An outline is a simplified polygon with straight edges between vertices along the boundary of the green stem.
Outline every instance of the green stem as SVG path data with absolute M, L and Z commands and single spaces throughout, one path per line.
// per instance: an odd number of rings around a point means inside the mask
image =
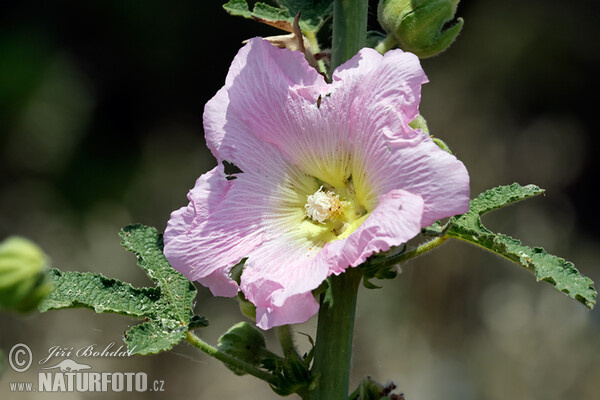
M 300 357 L 294 344 L 290 326 L 288 325 L 285 325 L 277 327 L 277 331 L 280 344 L 282 349 L 285 356 L 291 353 L 297 355 L 299 359 Z
M 358 268 L 349 268 L 339 276 L 332 276 L 329 280 L 330 286 L 326 293 L 322 294 L 318 320 L 316 343 L 314 351 L 314 363 L 311 372 L 318 378 L 318 385 L 310 395 L 310 400 L 346 400 L 348 395 L 350 365 L 352 352 L 352 343 L 356 302 L 358 289 L 362 274 Z
M 332 61 L 331 70 L 333 70 L 356 54 L 361 48 L 365 47 L 366 43 L 368 0 L 334 0 L 333 25 L 332 52 Z
M 417 257 L 441 245 L 446 242 L 449 238 L 449 236 L 442 236 L 437 238 L 430 241 L 426 242 L 411 250 L 407 252 L 400 254 L 396 259 L 389 259 L 395 264 L 406 261 L 413 258 Z
M 347 400 L 349 380 L 355 312 L 358 288 L 362 275 L 358 268 L 348 268 L 345 272 L 337 276 L 330 277 L 328 290 L 321 295 L 316 342 L 314 350 L 314 362 L 311 372 L 318 380 L 316 387 L 310 394 L 310 400 Z M 368 0 L 334 0 L 332 51 L 331 71 L 355 55 L 366 43 Z
M 397 45 L 397 41 L 394 36 L 390 33 L 383 41 L 379 42 L 375 49 L 377 51 L 382 55 L 393 48 Z
M 271 374 L 221 351 L 214 347 L 208 344 L 191 332 L 186 332 L 186 340 L 195 347 L 209 355 L 225 363 L 236 367 L 252 375 L 273 385 L 276 385 L 276 378 Z

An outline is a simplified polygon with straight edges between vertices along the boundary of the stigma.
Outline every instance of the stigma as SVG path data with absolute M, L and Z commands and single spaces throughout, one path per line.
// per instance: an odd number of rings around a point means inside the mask
M 323 224 L 329 221 L 333 221 L 343 212 L 343 208 L 347 205 L 347 201 L 342 201 L 339 196 L 332 191 L 323 192 L 323 186 L 321 186 L 318 191 L 313 194 L 307 196 L 307 201 L 305 205 L 305 210 L 306 216 L 312 220 Z

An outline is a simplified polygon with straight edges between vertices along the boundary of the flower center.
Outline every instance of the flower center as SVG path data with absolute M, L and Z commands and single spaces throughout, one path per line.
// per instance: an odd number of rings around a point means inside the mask
M 318 191 L 313 194 L 307 196 L 307 201 L 304 207 L 307 216 L 314 221 L 324 224 L 326 222 L 335 220 L 342 212 L 344 207 L 348 205 L 348 201 L 342 201 L 339 196 L 332 191 L 323 192 L 323 186 L 321 186 Z

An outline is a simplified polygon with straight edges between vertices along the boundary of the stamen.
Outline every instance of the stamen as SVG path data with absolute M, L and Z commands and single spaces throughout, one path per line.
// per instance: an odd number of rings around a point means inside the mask
M 339 196 L 332 191 L 325 192 L 322 190 L 324 186 L 321 186 L 318 191 L 313 194 L 307 196 L 307 202 L 305 205 L 306 215 L 312 220 L 323 224 L 327 221 L 332 221 L 341 213 L 343 208 L 347 205 L 347 202 L 340 200 Z

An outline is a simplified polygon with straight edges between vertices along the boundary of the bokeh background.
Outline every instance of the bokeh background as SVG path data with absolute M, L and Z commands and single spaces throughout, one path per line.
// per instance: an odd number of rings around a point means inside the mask
M 204 144 L 201 116 L 204 104 L 223 84 L 227 68 L 244 38 L 277 34 L 277 30 L 225 14 L 221 1 L 3 1 L 0 6 L 0 239 L 15 233 L 33 239 L 51 255 L 54 265 L 62 269 L 98 272 L 142 286 L 150 283 L 135 263 L 135 257 L 120 247 L 117 231 L 127 224 L 138 222 L 164 229 L 170 212 L 186 204 L 186 194 L 198 176 L 216 164 Z M 431 82 L 424 87 L 421 109 L 435 135 L 445 140 L 470 170 L 473 195 L 498 184 L 535 183 L 547 189 L 546 195 L 490 215 L 484 220 L 491 229 L 521 238 L 525 244 L 539 245 L 574 262 L 580 271 L 600 283 L 597 201 L 599 135 L 597 128 L 600 85 L 599 5 L 591 0 L 560 1 L 550 0 L 462 0 L 457 14 L 465 19 L 464 31 L 448 52 L 422 63 Z M 380 381 L 394 380 L 408 400 L 461 399 L 597 399 L 600 392 L 600 310 L 591 312 L 513 264 L 462 243 L 450 242 L 431 255 L 405 264 L 398 279 L 384 282 L 381 290 L 361 290 L 356 325 L 353 386 L 367 373 Z M 278 398 L 264 383 L 251 377 L 237 377 L 219 363 L 183 343 L 173 351 L 155 356 L 89 360 L 95 371 L 146 372 L 149 378 L 164 380 L 166 393 L 96 393 L 38 394 L 10 393 L 8 381 L 37 381 L 37 368 L 20 375 L 8 369 L 0 381 L 1 399 L 66 399 L 187 397 L 206 400 L 227 398 L 260 399 Z M 13 344 L 23 342 L 31 347 L 38 361 L 51 346 L 120 345 L 122 334 L 134 322 L 116 315 L 97 315 L 86 309 L 27 315 L 0 313 L 0 346 L 6 354 Z M 212 344 L 230 326 L 242 319 L 234 300 L 213 297 L 200 287 L 196 307 L 212 324 L 198 333 Z M 297 329 L 314 335 L 314 319 Z M 376 2 L 371 1 L 371 25 L 376 28 Z M 307 350 L 308 339 L 298 334 L 298 345 Z

